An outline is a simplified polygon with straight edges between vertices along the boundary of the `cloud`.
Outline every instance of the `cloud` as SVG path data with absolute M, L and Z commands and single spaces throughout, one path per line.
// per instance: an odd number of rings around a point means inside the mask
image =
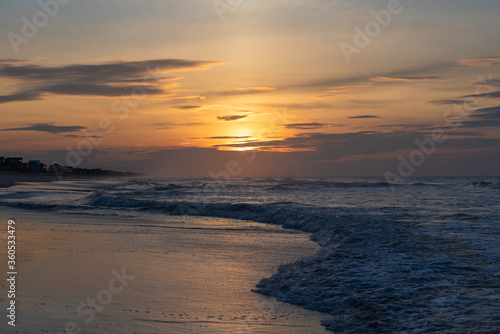
M 318 123 L 294 123 L 292 124 L 285 124 L 285 127 L 289 129 L 296 129 L 305 130 L 322 128 L 323 127 L 328 126 L 328 124 Z
M 468 120 L 464 122 L 463 126 L 467 128 L 471 128 L 494 127 L 500 127 L 500 106 L 495 106 L 497 107 L 492 107 L 479 109 L 473 112 Z
M 198 109 L 202 107 L 200 106 L 190 105 L 186 105 L 184 106 L 175 106 L 174 108 L 182 110 L 187 110 Z
M 117 86 L 105 85 L 90 83 L 63 83 L 59 84 L 42 87 L 39 89 L 44 92 L 60 95 L 71 95 L 94 96 L 116 97 L 121 96 L 126 96 L 132 94 L 132 88 L 128 86 Z M 164 90 L 156 88 L 150 84 L 146 86 L 141 86 L 144 90 L 137 93 L 140 97 L 144 92 L 154 95 L 166 93 Z
M 339 97 L 339 96 L 348 94 L 356 90 L 364 88 L 373 86 L 373 83 L 367 82 L 363 83 L 356 84 L 334 87 L 333 87 L 327 90 L 326 92 L 316 95 L 316 97 L 323 98 L 334 98 Z
M 247 87 L 245 88 L 236 88 L 230 91 L 224 91 L 215 93 L 212 95 L 220 95 L 225 96 L 240 95 L 255 94 L 262 93 L 271 92 L 276 90 L 276 88 L 268 87 Z M 206 94 L 209 95 L 211 94 Z
M 250 93 L 255 92 L 265 92 L 272 91 L 276 90 L 276 88 L 268 87 L 248 87 L 246 88 L 238 88 L 234 89 L 235 91 L 242 92 L 246 92 Z
M 347 117 L 350 119 L 380 119 L 381 117 L 374 115 L 358 115 L 360 116 L 355 116 Z
M 386 133 L 371 131 L 365 131 L 363 132 L 334 134 L 322 133 L 303 133 L 283 139 L 278 140 L 256 141 L 250 141 L 238 143 L 215 145 L 214 147 L 236 148 L 251 147 L 265 151 L 314 151 L 318 152 L 318 159 L 324 160 L 331 159 L 335 159 L 356 154 L 370 154 L 384 152 L 391 152 L 397 149 L 412 147 L 414 138 L 417 138 L 418 134 L 407 132 L 402 132 Z
M 68 133 L 80 131 L 86 129 L 86 127 L 78 126 L 60 126 L 52 125 L 55 123 L 36 123 L 32 124 L 28 124 L 26 127 L 16 128 L 0 129 L 0 131 L 33 131 L 44 132 L 54 134 L 64 133 Z
M 16 102 L 25 101 L 30 101 L 41 100 L 43 95 L 39 92 L 21 92 L 16 94 L 6 95 L 0 96 L 0 103 Z
M 492 78 L 485 81 L 471 83 L 475 86 L 478 86 L 477 93 L 475 94 L 467 95 L 456 98 L 447 99 L 431 101 L 429 102 L 436 104 L 440 104 L 444 105 L 449 104 L 470 104 L 472 103 L 471 99 L 474 100 L 488 99 L 495 99 L 500 98 L 500 91 L 495 89 L 500 87 L 500 79 Z M 481 93 L 482 91 L 486 91 L 486 93 Z
M 167 74 L 168 72 L 199 70 L 222 64 L 221 62 L 199 61 L 175 59 L 159 59 L 144 61 L 131 61 L 127 62 L 119 61 L 101 64 L 77 64 L 47 67 L 28 63 L 22 63 L 6 60 L 0 61 L 0 78 L 20 81 L 20 85 L 25 88 L 18 92 L 8 95 L 0 96 L 0 103 L 40 100 L 44 93 L 63 95 L 92 96 L 113 97 L 125 95 L 163 95 L 173 93 L 165 90 L 164 80 L 172 80 L 177 78 Z
M 464 102 L 464 100 L 452 99 L 443 99 L 445 100 L 440 100 L 430 101 L 430 103 L 441 105 L 448 105 L 459 104 L 463 104 Z
M 12 59 L 0 59 L 0 63 L 23 63 L 27 61 L 20 59 L 16 59 L 10 58 Z
M 76 82 L 131 82 L 142 83 L 144 79 L 148 74 L 151 76 L 160 75 L 161 78 L 169 78 L 161 75 L 164 72 L 183 71 L 207 68 L 216 65 L 223 64 L 220 62 L 196 61 L 176 59 L 160 59 L 156 60 L 123 62 L 116 62 L 101 64 L 77 64 L 55 67 L 45 67 L 37 65 L 28 64 L 17 66 L 8 63 L 0 66 L 0 76 L 22 79 L 36 80 L 43 81 L 51 80 L 80 79 Z
M 467 95 L 454 98 L 438 100 L 430 101 L 429 102 L 434 104 L 443 105 L 454 105 L 463 104 L 472 105 L 476 104 L 476 108 L 479 104 L 480 100 L 487 99 L 496 99 L 500 98 L 500 90 L 494 90 L 500 86 L 500 79 L 492 78 L 484 81 L 474 82 L 471 85 L 478 86 L 476 94 Z M 487 93 L 480 93 L 485 91 Z
M 367 75 L 358 75 L 349 77 L 339 78 L 338 77 L 314 81 L 294 83 L 287 86 L 281 86 L 280 90 L 301 88 L 301 89 L 309 87 L 312 88 L 329 89 L 329 87 L 343 87 L 356 86 L 361 83 L 365 85 L 369 84 L 373 85 L 375 83 L 369 80 L 375 76 L 372 72 Z M 430 73 L 434 71 L 441 71 L 448 68 L 455 68 L 458 64 L 455 62 L 442 62 L 427 65 L 417 68 L 413 68 L 409 70 L 404 70 L 390 71 L 378 74 L 374 77 L 409 77 L 419 76 L 423 73 Z
M 120 152 L 122 154 L 127 155 L 131 155 L 146 156 L 153 151 L 149 150 L 150 149 L 130 149 L 132 150 L 128 150 Z
M 262 152 L 289 152 L 287 163 L 309 163 L 309 167 L 315 163 L 335 160 L 358 155 L 389 154 L 393 156 L 392 165 L 397 167 L 398 161 L 396 152 L 404 150 L 409 153 L 419 148 L 415 143 L 416 138 L 422 140 L 431 136 L 432 131 L 400 131 L 388 132 L 365 131 L 359 132 L 334 134 L 324 133 L 304 133 L 283 139 L 259 141 L 251 140 L 245 142 L 214 145 L 215 148 L 222 149 L 252 148 Z M 439 144 L 439 150 L 490 149 L 498 149 L 500 142 L 500 138 L 483 138 L 474 136 L 473 132 L 468 131 L 455 133 L 451 130 L 445 132 L 448 138 L 444 143 Z M 304 173 L 311 172 L 310 168 L 304 170 Z
M 472 85 L 484 87 L 485 86 L 489 86 L 500 87 L 500 79 L 496 78 L 489 78 L 483 81 L 479 81 L 472 83 Z
M 430 81 L 441 81 L 443 80 L 439 77 L 435 76 L 432 76 L 428 77 L 374 77 L 370 79 L 370 81 L 381 82 L 409 82 Z
M 370 87 L 378 83 L 372 79 L 377 79 L 380 81 L 405 81 L 409 82 L 414 81 L 445 81 L 441 77 L 435 76 L 421 76 L 422 73 L 431 73 L 434 71 L 441 71 L 448 68 L 453 68 L 457 66 L 457 62 L 441 62 L 407 70 L 388 71 L 381 73 L 366 75 L 360 75 L 338 79 L 336 78 L 290 85 L 280 87 L 280 90 L 284 90 L 294 88 L 303 88 L 307 87 L 320 88 L 324 88 L 328 89 L 326 92 L 316 95 L 316 97 L 323 98 L 335 98 L 347 93 L 357 90 L 361 88 Z
M 76 135 L 70 134 L 72 135 L 65 135 L 65 137 L 72 138 L 93 138 L 100 139 L 104 137 L 101 135 L 88 135 L 88 134 L 84 136 L 82 135 Z
M 170 98 L 172 99 L 170 100 L 182 100 L 190 102 L 194 102 L 205 101 L 206 99 L 206 97 L 204 96 L 175 96 Z
M 493 91 L 488 93 L 469 95 L 463 96 L 464 100 L 462 103 L 467 102 L 472 98 L 473 99 L 479 99 L 496 98 L 500 98 L 500 91 Z
M 316 95 L 316 97 L 323 98 L 333 98 L 348 94 L 354 91 L 364 88 L 371 87 L 378 83 L 405 82 L 416 82 L 439 81 L 444 81 L 441 77 L 435 76 L 378 76 L 376 77 L 366 78 L 365 80 L 355 84 L 342 85 L 335 87 L 329 88 L 326 92 Z
M 458 62 L 460 65 L 478 67 L 485 67 L 490 66 L 494 64 L 500 63 L 500 57 L 489 57 L 485 58 L 460 59 Z
M 264 103 L 260 104 L 256 104 L 256 105 L 261 106 L 268 108 L 278 108 L 282 109 L 286 108 L 300 110 L 304 110 L 323 109 L 332 108 L 332 105 L 329 103 L 295 103 L 277 104 Z
M 185 126 L 189 127 L 192 126 L 196 126 L 207 125 L 207 123 L 198 121 L 188 121 L 184 122 L 163 122 L 148 124 L 151 126 L 155 128 L 155 129 L 162 130 L 175 128 L 181 126 Z
M 242 119 L 248 117 L 247 115 L 230 115 L 226 116 L 219 116 L 216 118 L 220 121 L 234 121 Z
M 203 139 L 247 139 L 252 137 L 250 136 L 219 136 L 217 137 L 207 137 Z

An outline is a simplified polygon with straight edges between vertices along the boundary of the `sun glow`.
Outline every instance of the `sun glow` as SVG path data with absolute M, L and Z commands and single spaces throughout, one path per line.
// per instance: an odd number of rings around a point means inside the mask
M 248 151 L 255 150 L 255 147 L 238 147 L 236 148 L 231 148 L 228 150 L 235 151 L 241 151 L 239 152 Z

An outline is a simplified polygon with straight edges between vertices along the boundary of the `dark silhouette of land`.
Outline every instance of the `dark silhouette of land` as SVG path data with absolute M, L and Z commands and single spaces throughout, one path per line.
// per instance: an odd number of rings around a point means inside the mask
M 120 172 L 109 170 L 105 170 L 97 168 L 93 169 L 81 168 L 69 166 L 64 166 L 58 163 L 54 163 L 48 166 L 38 160 L 31 160 L 23 163 L 23 157 L 4 157 L 0 156 L 0 187 L 8 187 L 13 185 L 18 182 L 49 182 L 61 180 L 90 179 L 98 178 L 121 177 L 133 177 L 140 176 L 141 174 L 126 172 Z

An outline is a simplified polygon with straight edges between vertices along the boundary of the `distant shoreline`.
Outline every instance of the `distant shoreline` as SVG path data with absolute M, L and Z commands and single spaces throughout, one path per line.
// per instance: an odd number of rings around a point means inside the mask
M 126 175 L 83 175 L 71 174 L 59 175 L 48 173 L 27 173 L 5 172 L 0 172 L 0 188 L 8 188 L 15 185 L 20 182 L 50 182 L 64 180 L 88 180 L 131 177 Z

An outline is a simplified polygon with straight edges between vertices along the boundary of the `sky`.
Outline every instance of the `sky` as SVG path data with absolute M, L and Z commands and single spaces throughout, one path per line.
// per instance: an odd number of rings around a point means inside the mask
M 84 168 L 102 168 L 174 177 L 319 176 L 383 176 L 394 181 L 421 175 L 498 175 L 500 159 L 500 45 L 498 41 L 500 0 L 425 0 L 141 0 L 85 0 L 0 0 L 0 156 L 15 156 Z

